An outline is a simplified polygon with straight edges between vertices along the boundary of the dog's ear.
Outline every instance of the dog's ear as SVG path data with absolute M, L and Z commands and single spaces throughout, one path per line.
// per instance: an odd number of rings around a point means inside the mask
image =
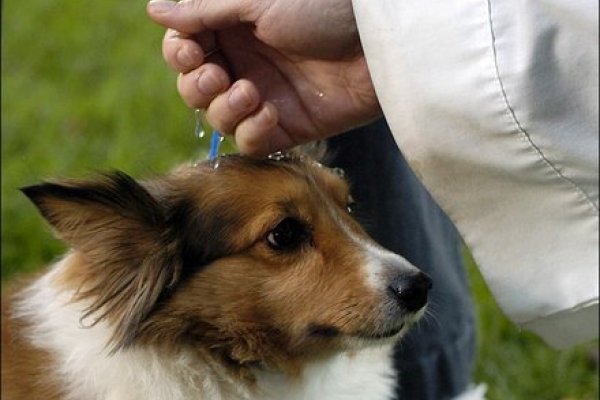
M 152 310 L 161 295 L 176 283 L 181 272 L 181 265 L 177 239 L 173 236 L 162 206 L 145 188 L 124 173 L 115 172 L 90 181 L 68 181 L 61 183 L 48 183 L 22 188 L 22 192 L 31 199 L 48 222 L 52 225 L 58 236 L 82 255 L 85 261 L 81 267 L 87 269 L 80 274 L 85 277 L 78 294 L 79 298 L 86 299 L 92 302 L 82 317 L 82 323 L 87 324 L 88 318 L 93 318 L 91 326 L 106 318 L 114 326 L 115 332 L 111 344 L 114 350 L 128 346 L 135 339 L 140 324 Z
M 122 172 L 115 172 L 110 174 L 102 175 L 97 180 L 83 181 L 72 180 L 56 183 L 46 183 L 22 188 L 21 191 L 35 204 L 42 215 L 54 228 L 58 237 L 76 249 L 94 251 L 99 240 L 126 239 L 131 232 L 125 234 L 124 230 L 134 231 L 138 228 L 151 229 L 160 228 L 164 221 L 163 213 L 158 203 L 140 184 Z

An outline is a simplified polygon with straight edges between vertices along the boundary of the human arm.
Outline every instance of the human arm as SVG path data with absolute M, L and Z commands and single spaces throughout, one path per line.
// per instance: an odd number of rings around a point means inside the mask
M 586 0 L 569 1 L 559 0 L 538 1 L 494 0 L 483 2 L 450 2 L 443 0 L 423 2 L 380 1 L 352 0 L 363 47 L 381 106 L 399 147 L 430 192 L 454 222 L 473 253 L 484 276 L 502 309 L 520 326 L 538 333 L 554 346 L 564 347 L 598 336 L 598 3 Z

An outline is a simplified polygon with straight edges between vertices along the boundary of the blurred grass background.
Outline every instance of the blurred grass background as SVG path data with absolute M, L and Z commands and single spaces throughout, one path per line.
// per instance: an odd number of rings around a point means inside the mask
M 112 0 L 98 2 L 76 1 L 23 0 L 2 2 L 2 116 L 1 185 L 2 283 L 19 273 L 37 270 L 59 255 L 65 249 L 51 235 L 33 207 L 18 191 L 19 187 L 49 178 L 82 176 L 97 170 L 120 169 L 137 177 L 165 171 L 174 165 L 203 155 L 208 138 L 201 143 L 193 134 L 195 122 L 193 112 L 185 107 L 175 91 L 175 76 L 163 62 L 160 53 L 162 29 L 147 20 L 144 1 L 128 2 Z M 590 351 L 597 351 L 598 343 L 559 352 L 549 348 L 533 335 L 518 330 L 501 314 L 470 257 L 466 255 L 479 315 L 480 341 L 475 380 L 487 383 L 490 400 L 590 400 L 598 398 L 598 367 L 590 358 Z

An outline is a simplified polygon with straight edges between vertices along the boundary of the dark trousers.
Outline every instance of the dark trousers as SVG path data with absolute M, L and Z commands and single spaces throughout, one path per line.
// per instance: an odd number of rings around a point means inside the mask
M 352 188 L 352 194 L 357 203 L 357 217 L 373 238 L 385 247 L 401 255 L 431 276 L 434 283 L 430 298 L 428 313 L 395 349 L 395 364 L 398 370 L 399 381 L 398 398 L 402 400 L 440 400 L 449 399 L 463 392 L 470 382 L 476 344 L 474 313 L 469 287 L 461 257 L 459 237 L 453 225 L 444 213 L 436 204 L 408 166 L 398 149 L 384 119 L 370 125 L 330 139 L 328 145 L 330 155 L 327 164 L 344 169 Z

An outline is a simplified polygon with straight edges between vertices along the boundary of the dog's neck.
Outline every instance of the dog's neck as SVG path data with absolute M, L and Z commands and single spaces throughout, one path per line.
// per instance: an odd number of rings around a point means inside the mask
M 392 372 L 390 359 L 391 345 L 374 348 L 353 353 L 340 353 L 330 358 L 306 365 L 299 376 L 292 379 L 285 374 L 256 367 L 250 367 L 256 381 L 251 386 L 243 379 L 230 373 L 230 369 L 209 357 L 204 357 L 198 351 L 184 350 L 167 354 L 151 346 L 138 346 L 119 351 L 111 355 L 106 345 L 111 335 L 111 329 L 104 321 L 90 328 L 81 327 L 80 318 L 85 304 L 71 301 L 76 291 L 59 290 L 60 283 L 70 264 L 78 261 L 75 255 L 71 254 L 57 264 L 24 293 L 17 308 L 17 313 L 31 323 L 30 338 L 33 344 L 50 352 L 55 357 L 56 365 L 50 367 L 59 374 L 67 387 L 70 398 L 87 399 L 173 400 L 200 399 L 222 400 L 241 399 L 252 400 L 256 399 L 271 400 L 286 398 L 290 400 L 327 398 L 332 400 L 351 398 L 367 398 L 375 400 L 392 398 Z

